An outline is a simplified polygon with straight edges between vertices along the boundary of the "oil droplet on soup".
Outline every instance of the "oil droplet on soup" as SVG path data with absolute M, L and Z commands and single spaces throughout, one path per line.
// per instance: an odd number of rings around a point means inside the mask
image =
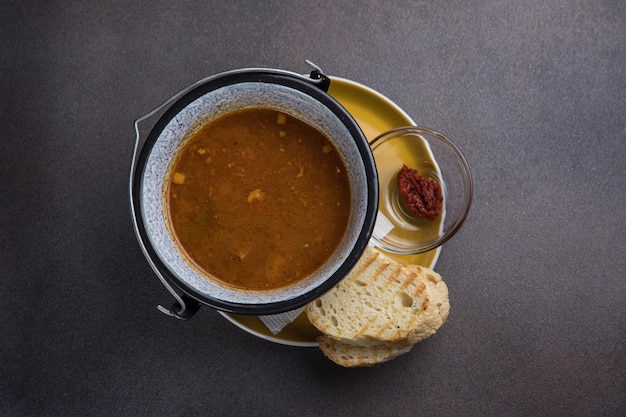
M 310 125 L 292 116 L 269 109 L 247 109 L 220 117 L 204 126 L 191 137 L 179 155 L 172 169 L 167 194 L 170 222 L 179 245 L 193 263 L 207 274 L 231 286 L 248 289 L 264 290 L 282 287 L 307 277 L 325 263 L 337 247 L 347 227 L 351 204 L 348 178 L 344 162 L 326 136 Z

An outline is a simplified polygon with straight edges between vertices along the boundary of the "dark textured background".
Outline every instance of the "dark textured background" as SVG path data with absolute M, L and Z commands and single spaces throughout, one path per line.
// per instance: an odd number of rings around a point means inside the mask
M 431 415 L 458 416 L 626 416 L 626 3 L 620 0 L 424 1 L 149 1 L 5 1 L 0 1 L 0 296 L 0 416 L 176 415 L 343 416 Z M 443 131 L 460 145 L 472 165 L 476 189 L 473 209 L 462 231 L 444 247 L 437 268 L 449 285 L 452 307 L 449 319 L 440 332 L 395 361 L 369 369 L 346 370 L 327 361 L 317 349 L 286 347 L 255 338 L 228 323 L 207 307 L 186 323 L 159 314 L 154 306 L 172 300 L 149 268 L 134 237 L 129 209 L 127 184 L 134 138 L 133 121 L 194 81 L 217 72 L 242 67 L 270 67 L 306 72 L 305 59 L 312 59 L 328 73 L 363 83 L 393 99 L 420 124 Z

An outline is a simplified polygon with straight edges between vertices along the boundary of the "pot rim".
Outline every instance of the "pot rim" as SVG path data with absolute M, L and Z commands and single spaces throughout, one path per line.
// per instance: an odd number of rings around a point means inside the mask
M 203 304 L 219 310 L 231 313 L 261 315 L 279 313 L 295 309 L 320 296 L 331 288 L 345 276 L 357 262 L 368 243 L 372 234 L 378 209 L 378 178 L 375 162 L 368 141 L 357 123 L 347 110 L 326 92 L 330 79 L 316 70 L 311 73 L 311 78 L 287 71 L 282 70 L 258 68 L 245 68 L 218 73 L 197 82 L 178 93 L 151 112 L 135 121 L 136 141 L 130 180 L 130 190 L 131 208 L 136 236 L 146 258 L 154 271 L 178 302 L 168 312 L 179 318 L 185 318 L 185 304 Z M 349 254 L 340 265 L 338 269 L 317 286 L 301 295 L 276 302 L 252 304 L 227 301 L 202 294 L 178 278 L 159 257 L 149 238 L 141 212 L 141 190 L 143 174 L 152 148 L 159 136 L 170 120 L 196 99 L 216 89 L 229 85 L 247 82 L 259 82 L 282 85 L 293 88 L 320 102 L 330 110 L 348 130 L 355 143 L 363 162 L 367 186 L 367 205 L 365 217 L 356 241 L 350 248 Z

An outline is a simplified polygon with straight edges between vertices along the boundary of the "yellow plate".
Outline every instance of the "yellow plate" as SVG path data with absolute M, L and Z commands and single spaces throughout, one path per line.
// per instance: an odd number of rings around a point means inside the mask
M 396 127 L 415 125 L 412 119 L 399 107 L 385 96 L 370 88 L 356 82 L 332 76 L 328 93 L 343 105 L 355 119 L 370 142 L 381 133 Z M 286 326 L 276 335 L 272 334 L 257 316 L 238 315 L 220 312 L 227 320 L 249 333 L 269 341 L 287 345 L 303 347 L 317 347 L 316 339 L 321 333 L 309 323 L 305 313 L 300 314 L 294 321 Z M 403 255 L 387 254 L 405 264 L 416 264 L 434 268 L 438 258 L 441 247 L 425 253 L 416 255 Z

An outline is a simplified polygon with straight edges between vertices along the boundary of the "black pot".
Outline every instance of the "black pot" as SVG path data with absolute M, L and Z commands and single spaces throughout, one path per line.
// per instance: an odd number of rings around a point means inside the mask
M 355 120 L 327 91 L 331 80 L 316 68 L 308 77 L 287 71 L 270 69 L 242 69 L 225 72 L 203 79 L 177 94 L 153 111 L 135 121 L 136 141 L 130 180 L 130 195 L 132 216 L 138 241 L 146 258 L 158 277 L 177 300 L 169 310 L 160 306 L 160 310 L 177 318 L 184 319 L 191 317 L 202 304 L 227 312 L 258 315 L 273 314 L 295 309 L 318 297 L 331 288 L 346 275 L 358 260 L 370 239 L 378 210 L 378 181 L 375 163 L 367 140 Z M 247 107 L 267 107 L 285 112 L 301 119 L 326 133 L 342 156 L 348 171 L 352 193 L 352 210 L 346 233 L 339 247 L 326 264 L 309 277 L 291 286 L 269 291 L 249 291 L 228 287 L 199 272 L 179 248 L 169 228 L 164 192 L 172 163 L 190 131 L 214 118 Z

